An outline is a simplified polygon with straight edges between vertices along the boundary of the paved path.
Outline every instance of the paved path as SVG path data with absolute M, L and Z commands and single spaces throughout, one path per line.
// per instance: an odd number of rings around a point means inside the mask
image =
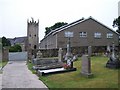
M 38 81 L 38 77 L 29 70 L 28 69 L 25 61 L 11 61 L 3 68 L 2 83 L 2 88 L 47 88 L 45 84 L 43 84 L 39 79 Z

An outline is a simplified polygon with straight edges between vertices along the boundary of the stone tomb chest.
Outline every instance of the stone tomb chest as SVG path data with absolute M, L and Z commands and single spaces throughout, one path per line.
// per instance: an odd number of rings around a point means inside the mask
M 62 68 L 63 66 L 63 62 L 60 62 L 58 59 L 54 58 L 35 58 L 37 59 L 33 59 L 33 65 L 34 63 L 33 69 L 38 70 L 45 70 L 58 68 Z

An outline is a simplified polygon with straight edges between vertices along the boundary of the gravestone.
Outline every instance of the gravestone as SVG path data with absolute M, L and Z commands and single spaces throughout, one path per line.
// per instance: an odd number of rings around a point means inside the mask
M 89 55 L 83 55 L 82 58 L 82 64 L 81 75 L 88 77 L 90 77 L 94 74 L 91 73 L 91 63 Z
M 120 61 L 116 54 L 115 50 L 115 46 L 113 42 L 112 47 L 112 51 L 109 58 L 108 62 L 106 63 L 106 67 L 109 68 L 116 69 L 120 68 Z
M 58 54 L 58 58 L 59 62 L 63 61 L 63 52 L 62 48 L 59 48 Z
M 42 54 L 39 50 L 37 53 L 37 58 L 42 58 Z
M 107 45 L 107 54 L 106 52 L 107 56 L 107 57 L 111 58 L 110 57 L 111 50 L 110 45 Z
M 91 56 L 92 54 L 92 46 L 88 46 L 88 55 Z

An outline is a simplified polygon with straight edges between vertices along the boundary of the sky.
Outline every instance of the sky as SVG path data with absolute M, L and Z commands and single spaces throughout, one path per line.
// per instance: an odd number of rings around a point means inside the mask
M 118 17 L 118 3 L 120 0 L 0 0 L 0 37 L 4 36 L 8 38 L 12 38 L 17 37 L 27 36 L 27 19 L 31 20 L 31 16 L 32 17 L 36 20 L 40 19 L 39 20 L 39 40 L 40 40 L 44 37 L 45 33 L 45 27 L 49 27 L 53 25 L 57 22 L 65 22 L 69 23 L 73 22 L 82 18 L 82 17 L 87 18 L 91 16 L 95 19 L 107 26 L 114 30 L 116 30 L 116 28 L 113 28 L 112 25 L 114 19 Z

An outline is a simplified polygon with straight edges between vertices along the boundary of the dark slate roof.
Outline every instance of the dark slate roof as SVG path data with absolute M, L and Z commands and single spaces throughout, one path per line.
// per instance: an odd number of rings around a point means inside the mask
M 76 25 L 86 21 L 90 19 L 94 20 L 94 21 L 103 26 L 106 28 L 107 28 L 114 33 L 119 34 L 117 33 L 105 25 L 98 21 L 92 17 L 90 16 L 89 18 L 85 19 L 83 18 L 73 22 L 69 24 L 63 26 L 54 30 L 53 30 L 48 34 L 40 41 L 42 41 L 50 35 L 53 34 L 53 35 L 61 31 Z
M 27 39 L 27 37 L 17 37 L 13 38 L 8 38 L 10 41 L 12 46 L 13 45 L 19 43 L 25 43 L 25 42 Z

